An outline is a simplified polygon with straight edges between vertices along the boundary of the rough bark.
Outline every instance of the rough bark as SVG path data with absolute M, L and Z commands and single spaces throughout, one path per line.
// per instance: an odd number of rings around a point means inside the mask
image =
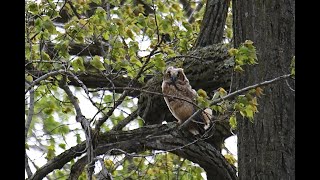
M 295 179 L 295 93 L 288 87 L 287 82 L 293 88 L 295 83 L 289 80 L 277 82 L 273 85 L 264 88 L 264 95 L 259 100 L 259 110 L 254 119 L 254 124 L 245 119 L 239 119 L 238 124 L 238 137 L 239 179 Z M 234 36 L 234 41 L 236 47 L 241 43 L 248 39 L 253 41 L 257 50 L 258 60 L 258 65 L 246 68 L 244 74 L 237 77 L 237 89 L 266 79 L 290 73 L 289 68 L 291 60 L 295 52 L 295 2 L 294 0 L 246 1 L 239 1 L 233 0 Z
M 206 4 L 206 8 L 203 20 L 202 21 L 200 33 L 194 46 L 195 48 L 202 47 L 219 43 L 223 40 L 223 35 L 228 9 L 228 7 L 230 0 L 208 0 Z
M 95 153 L 97 155 L 101 155 L 106 153 L 112 149 L 120 149 L 129 153 L 136 152 L 141 152 L 147 150 L 163 150 L 171 152 L 199 164 L 207 173 L 208 179 L 221 179 L 232 180 L 236 179 L 235 170 L 215 148 L 209 144 L 201 140 L 197 140 L 186 131 L 178 131 L 175 123 L 169 123 L 165 125 L 154 125 L 146 126 L 130 131 L 112 131 L 99 135 L 96 142 L 97 146 Z M 77 157 L 81 156 L 85 149 L 85 142 L 80 144 L 67 150 L 48 162 L 35 173 L 30 179 L 41 179 L 54 170 L 62 168 L 66 163 Z M 75 175 L 80 173 L 75 170 L 69 174 Z M 213 133 L 217 130 L 213 127 L 212 131 Z M 115 151 L 113 154 L 118 152 Z
M 107 52 L 108 46 L 95 43 L 87 44 L 81 44 L 72 42 L 72 43 L 69 44 L 68 52 L 70 55 L 85 56 L 93 56 L 97 55 L 99 56 L 103 56 L 104 52 L 103 53 L 102 49 Z M 55 44 L 51 42 L 47 42 L 46 45 L 46 53 L 52 58 L 56 56 L 57 56 L 57 50 L 54 49 Z

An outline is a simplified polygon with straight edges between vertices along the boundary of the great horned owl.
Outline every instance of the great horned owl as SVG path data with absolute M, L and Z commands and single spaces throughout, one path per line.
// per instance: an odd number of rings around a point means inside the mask
M 187 101 L 171 97 L 163 97 L 170 111 L 177 120 L 180 125 L 196 112 L 196 106 L 190 102 L 196 103 L 197 92 L 192 88 L 182 68 L 175 68 L 171 66 L 166 69 L 163 77 L 162 90 L 163 94 L 168 95 L 176 96 L 187 100 Z M 187 129 L 194 135 L 203 134 L 204 130 L 208 129 L 210 125 L 210 121 L 212 116 L 212 110 L 209 108 L 207 108 L 197 116 L 188 123 Z

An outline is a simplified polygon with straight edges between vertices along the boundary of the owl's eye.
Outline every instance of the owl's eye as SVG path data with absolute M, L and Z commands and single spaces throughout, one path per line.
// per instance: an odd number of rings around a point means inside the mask
M 181 80 L 182 81 L 184 81 L 184 77 L 182 73 L 182 72 L 179 71 L 177 75 L 177 78 Z
M 168 77 L 170 77 L 170 72 L 167 72 L 166 75 Z

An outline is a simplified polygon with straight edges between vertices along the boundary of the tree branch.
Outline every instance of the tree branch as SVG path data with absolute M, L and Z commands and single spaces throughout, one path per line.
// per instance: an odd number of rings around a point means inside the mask
M 210 106 L 214 105 L 224 100 L 233 98 L 235 96 L 247 91 L 258 87 L 267 85 L 275 82 L 280 80 L 288 78 L 292 76 L 291 74 L 286 74 L 273 79 L 262 82 L 254 85 L 248 86 L 242 89 L 238 90 L 223 97 L 215 100 L 210 103 Z M 183 123 L 179 126 L 179 130 L 180 129 L 184 127 L 197 115 L 203 110 L 201 109 L 199 109 Z
M 32 123 L 32 119 L 34 112 L 34 88 L 32 87 L 30 87 L 30 92 L 29 90 L 30 95 L 29 99 L 30 99 L 29 103 L 29 107 L 27 119 L 25 126 L 25 142 L 27 139 L 27 135 L 30 127 L 31 121 Z
M 70 0 L 65 0 L 70 6 L 74 14 L 75 14 L 78 19 L 81 19 L 80 15 L 78 14 L 75 8 Z
M 96 125 L 95 128 L 98 132 L 100 129 L 100 128 L 105 121 L 112 115 L 114 110 L 120 105 L 127 95 L 128 95 L 129 91 L 125 90 L 122 94 L 121 96 L 111 109 L 109 110 L 105 116 L 98 120 Z M 155 47 L 149 54 L 147 58 L 138 72 L 135 78 L 134 78 L 128 83 L 127 87 L 131 87 L 133 82 L 138 81 L 138 80 L 141 76 L 149 62 L 156 51 L 160 46 L 163 41 L 163 37 L 162 36 L 160 40 Z
M 175 129 L 176 123 L 169 123 L 164 125 L 160 124 L 156 125 L 145 126 L 134 130 L 126 131 L 112 131 L 105 133 L 99 135 L 97 139 L 98 144 L 95 150 L 95 155 L 98 156 L 106 153 L 112 149 L 120 149 L 129 153 L 138 153 L 147 150 L 162 150 L 171 152 L 199 164 L 203 168 L 205 169 L 208 175 L 215 174 L 216 179 L 236 179 L 235 170 L 214 147 L 204 141 L 196 139 L 186 131 L 179 131 Z M 61 168 L 65 164 L 74 158 L 81 155 L 79 152 L 85 150 L 85 142 L 82 143 L 65 151 L 48 162 L 36 172 L 34 174 L 30 179 L 41 179 L 54 170 Z
M 56 70 L 58 71 L 53 71 L 43 75 L 32 82 L 29 86 L 25 92 L 25 94 L 34 86 L 41 82 L 43 80 L 49 78 L 47 77 L 55 76 L 64 72 L 66 71 L 64 70 Z
M 189 100 L 178 96 L 173 95 L 169 95 L 157 92 L 149 91 L 141 88 L 127 87 L 114 87 L 110 88 L 96 88 L 95 90 L 91 90 L 90 92 L 94 92 L 102 90 L 118 90 L 120 89 L 125 90 L 136 91 L 143 92 L 149 94 L 157 95 L 159 96 L 172 98 L 182 100 L 194 105 L 194 106 L 199 107 L 199 106 L 192 101 Z
M 118 131 L 123 129 L 121 128 L 123 128 L 130 122 L 137 117 L 137 110 L 136 110 L 133 112 L 127 117 L 114 126 L 111 130 L 112 131 Z
M 216 104 L 224 100 L 232 98 L 235 96 L 252 89 L 259 87 L 268 85 L 280 80 L 285 79 L 291 77 L 291 74 L 287 74 L 285 75 L 284 75 L 277 77 L 273 79 L 262 82 L 249 86 L 246 87 L 229 94 L 221 98 L 215 100 L 210 104 L 212 105 Z
M 92 177 L 94 166 L 94 150 L 93 143 L 92 130 L 90 126 L 90 122 L 84 117 L 82 113 L 79 105 L 75 96 L 74 96 L 66 83 L 66 76 L 64 76 L 62 81 L 60 83 L 59 81 L 59 86 L 65 91 L 74 107 L 76 111 L 76 121 L 81 123 L 81 125 L 85 133 L 86 139 L 87 156 L 88 162 L 87 160 L 88 165 L 88 169 L 87 178 L 90 180 L 92 179 Z
M 29 165 L 28 161 L 28 157 L 26 153 L 25 154 L 25 169 L 27 173 L 28 178 L 30 178 L 32 176 L 32 172 Z

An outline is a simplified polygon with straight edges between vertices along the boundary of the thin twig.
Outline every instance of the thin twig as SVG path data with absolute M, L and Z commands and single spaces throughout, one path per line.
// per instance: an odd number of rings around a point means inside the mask
M 72 10 L 78 19 L 81 19 L 80 15 L 78 14 L 75 8 L 70 0 L 66 0 L 66 1 L 70 6 Z
M 138 110 L 136 110 L 133 112 L 127 117 L 121 121 L 110 130 L 112 131 L 116 131 L 120 130 L 124 127 L 130 122 L 137 117 L 138 113 L 137 114 Z
M 127 95 L 128 91 L 124 91 L 118 100 L 115 104 L 116 105 L 112 107 L 106 114 L 106 115 L 98 120 L 95 126 L 95 129 L 98 131 L 104 122 L 112 115 L 114 111 L 123 101 Z
M 225 96 L 215 100 L 210 104 L 212 105 L 216 104 L 224 100 L 229 99 L 237 95 L 249 90 L 259 87 L 267 85 L 273 83 L 277 81 L 291 77 L 291 74 L 285 74 L 287 75 L 283 75 L 273 79 L 265 81 L 260 83 L 245 87 L 245 88 L 238 90 Z
M 94 92 L 102 90 L 125 90 L 138 91 L 150 94 L 152 94 L 166 97 L 171 98 L 182 100 L 192 104 L 197 107 L 200 108 L 197 104 L 192 101 L 189 100 L 178 96 L 164 94 L 162 93 L 150 91 L 139 88 L 129 87 L 115 87 L 111 88 L 97 88 L 94 90 L 89 90 L 89 92 Z
M 245 87 L 245 88 L 238 90 L 225 96 L 221 98 L 217 99 L 210 103 L 210 106 L 218 103 L 224 100 L 229 99 L 237 95 L 247 91 L 258 87 L 267 85 L 277 81 L 291 77 L 291 74 L 286 74 L 270 80 L 265 81 L 260 83 Z M 180 129 L 184 127 L 197 115 L 203 110 L 199 109 L 183 123 L 178 127 Z
M 55 76 L 64 72 L 66 71 L 64 70 L 56 70 L 58 71 L 53 71 L 46 74 L 38 78 L 31 83 L 25 92 L 25 94 L 34 86 L 41 82 L 43 80 L 49 78 L 47 77 Z
M 25 154 L 25 169 L 27 173 L 28 178 L 30 178 L 32 176 L 32 172 L 28 162 L 28 157 L 26 153 Z
M 286 83 L 288 87 L 291 91 L 295 92 L 295 89 L 292 88 L 289 83 L 287 79 L 286 82 Z
M 98 120 L 96 125 L 95 128 L 96 129 L 99 131 L 100 128 L 105 121 L 112 115 L 114 111 L 122 102 L 130 91 L 129 90 L 125 90 L 121 95 L 114 107 L 109 110 L 105 116 Z M 134 82 L 139 79 L 142 74 L 144 71 L 144 70 L 148 64 L 151 58 L 156 51 L 159 47 L 163 41 L 163 39 L 162 37 L 155 47 L 150 53 L 146 60 L 140 69 L 135 78 L 134 78 L 128 83 L 128 87 L 131 87 L 133 82 Z
M 167 59 L 166 62 L 173 61 L 171 60 L 182 58 L 193 58 L 199 60 L 203 59 L 201 57 L 186 55 L 177 55 L 179 56 L 175 56 Z
M 180 170 L 182 166 L 186 159 L 184 157 L 183 160 L 178 167 L 177 171 L 176 180 L 180 180 L 179 176 Z
M 102 158 L 98 158 L 98 160 L 100 163 L 102 168 L 101 173 L 101 174 L 104 178 L 102 179 L 106 179 L 113 180 L 113 178 L 111 174 L 110 174 L 105 166 L 104 162 Z
M 152 1 L 153 5 L 151 6 L 153 6 L 155 18 L 155 23 L 156 27 L 157 37 L 158 43 L 160 40 L 159 27 L 158 26 L 157 19 L 156 8 L 154 2 L 154 0 Z
M 30 60 L 32 61 L 28 61 L 25 65 L 26 66 L 32 63 L 53 63 L 51 64 L 55 63 L 64 64 L 64 62 L 60 61 L 45 60 L 40 61 L 42 60 Z
M 92 105 L 98 109 L 98 110 L 101 108 L 97 107 L 97 106 L 90 96 L 88 89 L 84 83 L 75 75 L 71 72 L 68 72 L 68 74 L 70 74 L 79 84 L 84 90 L 89 100 L 92 104 Z

